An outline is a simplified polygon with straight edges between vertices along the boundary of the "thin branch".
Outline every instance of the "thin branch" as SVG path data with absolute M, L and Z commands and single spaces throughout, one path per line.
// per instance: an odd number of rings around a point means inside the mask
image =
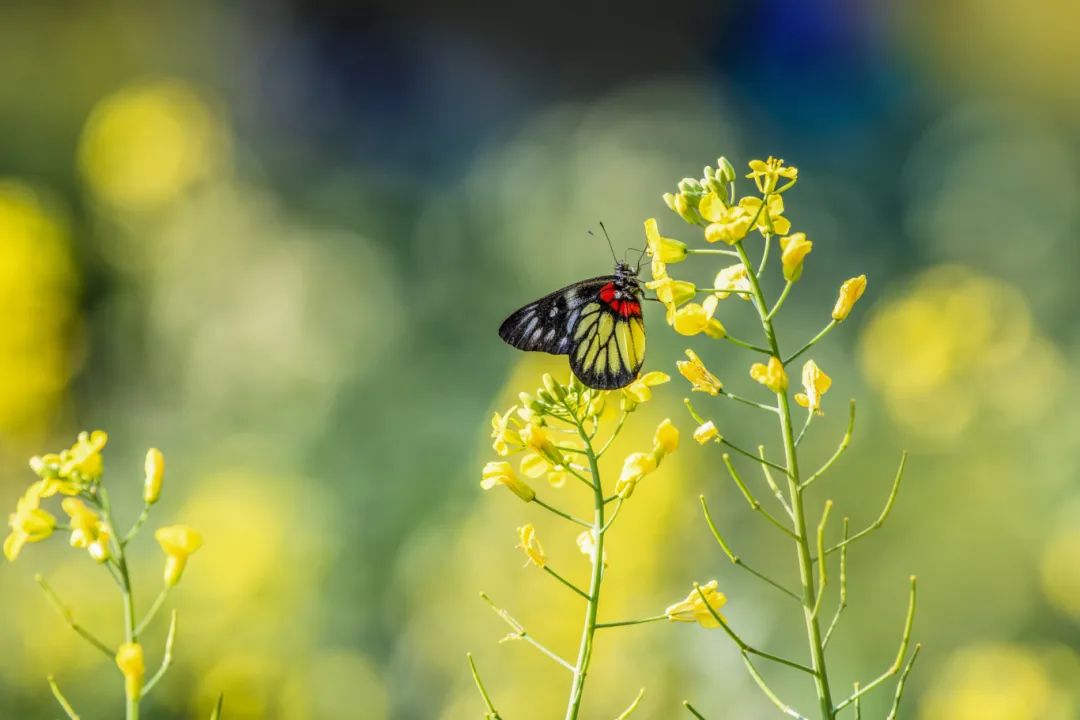
M 177 623 L 177 611 L 174 609 L 171 614 L 171 619 L 169 629 L 166 638 L 162 663 L 156 673 L 147 682 L 142 691 L 141 697 L 145 697 L 162 678 L 170 667 L 173 659 L 173 650 L 175 639 Z
M 768 686 L 759 672 L 753 664 L 745 651 L 742 654 L 742 658 L 748 670 L 758 686 L 769 699 L 782 713 L 798 720 L 809 720 L 807 718 L 796 711 L 781 700 Z
M 166 585 L 159 594 L 152 605 L 134 631 L 136 637 L 141 636 L 148 627 L 155 617 L 162 604 L 164 603 L 171 588 Z
M 871 525 L 847 539 L 829 548 L 825 551 L 827 555 L 843 547 L 856 541 L 882 526 L 890 513 L 895 502 L 903 475 L 908 455 L 904 450 L 889 496 L 880 515 Z
M 516 620 L 505 610 L 497 606 L 486 593 L 481 592 L 479 596 L 488 603 L 496 614 L 506 622 L 514 631 L 511 637 L 525 640 L 551 659 L 555 661 L 571 672 L 575 672 L 575 667 L 539 642 L 528 633 L 520 623 Z
M 859 688 L 860 686 L 858 681 L 853 682 L 853 689 L 855 694 L 854 709 L 854 720 L 861 720 L 861 699 L 858 695 Z
M 758 267 L 757 274 L 760 277 L 764 271 L 768 261 L 771 247 L 771 235 L 766 235 L 764 239 L 764 247 L 761 260 Z
M 121 547 L 125 547 L 135 536 L 148 518 L 151 508 L 150 503 L 144 503 L 144 506 L 138 517 L 120 543 Z
M 552 576 L 564 585 L 582 597 L 587 600 L 592 600 L 588 593 L 578 587 L 545 564 L 542 567 L 543 570 Z
M 759 650 L 745 642 L 727 623 L 721 615 L 710 604 L 703 593 L 699 584 L 695 583 L 694 587 L 707 610 L 737 645 L 742 653 L 750 653 L 783 665 L 802 671 L 811 675 L 816 675 L 815 670 L 809 667 L 793 661 Z
M 770 355 L 772 353 L 767 349 L 739 339 L 725 333 L 724 339 L 742 348 L 766 355 Z
M 724 255 L 736 257 L 740 257 L 737 252 L 718 248 L 687 248 L 687 254 L 718 255 Z
M 855 421 L 855 401 L 853 398 L 850 402 L 849 418 L 847 428 L 837 449 L 827 462 L 806 480 L 800 485 L 800 489 L 804 489 L 810 485 L 832 467 L 832 466 L 847 449 L 849 447 L 853 433 Z
M 743 404 L 770 412 L 774 414 L 778 412 L 776 407 L 744 398 L 738 395 L 728 392 L 724 390 L 720 390 L 719 395 Z
M 841 615 L 847 606 L 847 580 L 846 575 L 847 553 L 846 545 L 841 548 L 840 565 L 840 597 L 838 606 L 825 634 L 822 644 L 823 648 L 827 647 L 830 638 L 838 624 Z M 849 518 L 844 518 L 843 525 L 843 539 L 847 540 L 849 529 Z
M 772 467 L 782 472 L 787 476 L 788 472 L 786 468 L 766 460 L 763 456 L 759 457 L 733 444 L 721 436 L 715 439 L 715 442 L 722 444 L 743 455 L 761 464 Z M 699 424 L 703 424 L 705 421 L 702 415 L 698 413 L 692 402 L 689 398 L 684 398 L 684 403 L 692 417 Z
M 787 527 L 764 508 L 758 500 L 753 495 L 742 479 L 733 464 L 729 454 L 724 453 L 722 459 L 732 478 L 748 503 L 751 509 L 762 514 L 765 518 L 790 538 L 797 541 L 797 536 Z
M 900 646 L 893 664 L 883 673 L 851 696 L 839 703 L 834 709 L 838 711 L 887 680 L 900 671 L 910 640 L 911 631 L 913 624 L 916 606 L 916 576 L 910 576 L 910 587 L 909 604 Z
M 606 533 L 610 529 L 621 509 L 624 499 L 620 497 L 610 517 L 600 531 L 601 534 Z
M 533 502 L 556 515 L 570 521 L 583 527 L 591 529 L 592 528 L 592 524 L 577 518 L 543 501 L 538 497 L 534 495 Z
M 807 414 L 807 418 L 801 430 L 795 440 L 795 446 L 798 447 L 801 443 L 814 418 L 818 414 L 811 410 Z
M 621 430 L 627 418 L 629 413 L 623 410 L 615 427 L 612 431 L 611 435 L 605 443 L 596 454 L 597 459 L 603 456 Z
M 75 621 L 71 612 L 40 574 L 36 574 L 35 580 L 45 594 L 51 605 L 69 627 L 109 658 L 111 662 L 115 659 L 116 651 L 111 649 L 103 642 Z
M 614 719 L 616 720 L 626 720 L 638 707 L 642 699 L 646 689 L 644 687 L 640 689 L 638 694 L 630 706 Z
M 80 720 L 79 716 L 76 712 L 73 707 L 63 694 L 58 685 L 53 675 L 49 675 L 47 680 L 53 695 L 70 720 Z
M 770 321 L 779 311 L 781 309 L 795 283 L 789 280 L 786 284 L 781 294 L 772 308 L 768 313 L 765 318 L 766 321 Z
M 817 618 L 826 589 L 828 583 L 827 566 L 827 561 L 823 559 L 819 564 L 819 585 L 818 592 L 811 615 L 812 618 Z M 818 556 L 825 559 L 824 548 L 824 539 L 827 522 L 830 513 L 834 502 L 830 499 L 825 502 L 823 513 L 817 529 L 817 540 Z
M 684 700 L 683 704 L 686 709 L 696 718 L 700 720 L 707 720 L 700 712 L 698 712 L 690 702 Z
M 838 325 L 838 321 L 832 320 L 828 325 L 801 348 L 792 355 L 782 362 L 785 367 L 796 359 L 822 339 Z
M 224 693 L 220 692 L 216 703 L 209 720 L 220 720 L 221 718 L 223 707 Z
M 501 720 L 501 717 L 495 707 L 480 677 L 471 653 L 467 653 L 467 661 L 469 665 L 474 682 L 482 698 L 486 708 L 485 720 Z
M 766 481 L 775 496 L 790 517 L 794 520 L 794 514 L 784 494 L 774 480 L 767 465 L 763 461 L 762 466 L 763 473 Z M 765 461 L 765 445 L 758 445 L 758 450 L 759 460 Z
M 740 556 L 734 554 L 721 535 L 710 514 L 704 495 L 699 495 L 699 499 L 707 523 L 714 537 L 731 563 L 740 567 L 797 601 L 801 603 L 801 598 L 792 591 L 758 571 L 744 562 Z
M 895 720 L 897 715 L 902 698 L 907 678 L 912 668 L 921 649 L 921 644 L 917 643 L 914 648 L 912 655 L 904 669 L 898 681 L 897 687 L 892 707 L 886 720 Z
M 645 624 L 669 619 L 665 614 L 644 618 L 631 620 L 600 623 L 595 624 L 597 629 L 604 628 L 609 628 L 634 625 Z

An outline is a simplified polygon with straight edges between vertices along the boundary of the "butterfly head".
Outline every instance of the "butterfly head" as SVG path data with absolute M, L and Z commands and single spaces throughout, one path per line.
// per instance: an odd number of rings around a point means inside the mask
M 617 279 L 621 281 L 636 281 L 639 271 L 636 267 L 628 263 L 621 261 L 617 261 L 616 264 L 614 274 Z

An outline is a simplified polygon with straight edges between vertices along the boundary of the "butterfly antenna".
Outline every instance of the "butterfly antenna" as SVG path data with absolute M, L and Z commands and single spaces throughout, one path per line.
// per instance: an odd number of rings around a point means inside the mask
M 619 262 L 616 255 L 609 235 L 603 222 L 599 221 L 599 225 L 604 233 L 606 239 L 614 261 L 617 263 Z

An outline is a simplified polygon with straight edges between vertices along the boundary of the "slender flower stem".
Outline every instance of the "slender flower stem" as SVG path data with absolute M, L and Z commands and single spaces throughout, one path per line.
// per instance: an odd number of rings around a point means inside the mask
M 758 445 L 758 458 L 762 463 L 763 474 L 767 484 L 780 504 L 782 505 L 789 517 L 793 518 L 793 513 L 783 493 L 773 478 L 769 469 L 765 462 L 765 445 Z
M 899 679 L 894 697 L 894 701 L 889 714 L 885 720 L 895 720 L 897 716 L 902 698 L 907 678 L 912 668 L 921 649 L 921 644 L 916 644 L 911 657 L 904 669 Z M 856 703 L 858 703 L 858 698 L 856 698 Z
M 696 707 L 690 705 L 690 701 L 686 698 L 683 702 L 683 706 L 689 711 L 691 716 L 698 718 L 698 720 L 705 720 L 705 716 L 700 713 Z
M 831 720 L 835 717 L 820 628 L 814 609 L 817 598 L 800 480 L 798 459 L 793 430 L 790 403 L 786 391 L 777 393 L 781 431 L 784 441 L 790 504 L 792 512 L 801 585 L 804 617 L 816 688 L 822 720 Z M 772 323 L 768 316 L 766 303 L 758 277 L 753 273 L 747 273 L 754 295 L 753 303 L 758 312 L 763 330 L 773 356 L 780 358 L 781 354 Z M 751 267 L 750 261 L 741 242 L 734 245 L 746 267 Z M 763 205 L 768 200 L 767 195 L 763 200 Z
M 761 514 L 771 523 L 789 537 L 793 539 L 797 539 L 791 530 L 766 510 L 751 492 L 742 479 L 732 462 L 729 454 L 724 453 L 722 457 L 724 463 L 728 470 L 729 474 L 746 500 L 751 510 L 755 511 Z
M 833 466 L 833 465 L 848 448 L 852 438 L 855 420 L 855 400 L 850 401 L 849 419 L 846 431 L 836 451 L 822 467 L 811 475 L 806 481 L 801 484 L 801 489 L 807 488 Z
M 49 675 L 47 679 L 48 683 L 53 694 L 58 703 L 64 711 L 69 720 L 80 720 L 79 716 L 65 696 L 64 696 L 57 683 L 54 676 Z
M 864 537 L 882 526 L 890 513 L 895 502 L 906 465 L 907 457 L 907 451 L 902 453 L 900 463 L 892 486 L 884 507 L 878 518 L 868 527 L 832 546 L 825 550 L 826 555 L 844 547 Z
M 467 653 L 467 659 L 474 682 L 484 702 L 487 711 L 485 714 L 485 720 L 502 720 L 491 699 L 480 677 L 477 669 L 472 657 L 471 653 Z
M 763 678 L 750 659 L 747 653 L 743 651 L 742 656 L 743 661 L 752 677 L 764 693 L 782 713 L 798 720 L 809 720 L 799 713 L 783 702 L 765 682 Z
M 491 598 L 485 593 L 481 592 L 480 597 L 488 603 L 495 613 L 507 623 L 513 630 L 512 638 L 524 640 L 532 645 L 544 654 L 568 670 L 573 671 L 575 667 L 538 641 L 514 618 L 504 609 L 497 606 Z
M 40 574 L 35 575 L 35 580 L 45 594 L 51 605 L 71 629 L 108 657 L 110 661 L 114 660 L 116 652 L 75 621 L 69 608 L 65 606 L 53 589 L 48 584 Z
M 847 546 L 845 545 L 841 548 L 840 565 L 840 594 L 838 606 L 832 619 L 826 631 L 823 641 L 823 646 L 827 646 L 832 634 L 837 626 L 841 616 L 847 606 L 847 581 L 846 577 L 847 559 Z M 849 532 L 849 519 L 844 517 L 843 526 L 843 539 L 847 540 Z
M 720 626 L 736 644 L 744 654 L 749 653 L 798 670 L 812 675 L 816 674 L 814 669 L 793 661 L 759 650 L 745 642 L 728 624 L 723 617 L 709 603 L 700 586 L 695 583 L 694 587 L 708 611 Z
M 569 514 L 545 502 L 534 496 L 532 501 L 554 514 L 574 523 L 587 528 L 591 528 L 592 525 Z
M 600 450 L 596 452 L 596 458 L 598 459 L 603 456 L 621 430 L 629 414 L 629 413 L 623 410 L 616 425 L 607 441 L 603 445 Z M 581 451 L 582 453 L 588 455 L 587 451 Z
M 135 636 L 141 636 L 147 628 L 154 619 L 160 608 L 167 598 L 170 588 L 169 586 L 165 586 L 159 594 L 142 620 L 135 629 Z
M 121 546 L 126 546 L 135 536 L 148 518 L 152 506 L 148 503 L 144 503 L 144 506 L 140 514 L 121 542 Z
M 799 596 L 779 583 L 753 568 L 746 563 L 730 549 L 713 520 L 706 503 L 704 495 L 699 495 L 699 500 L 701 504 L 706 521 L 715 539 L 732 564 L 742 568 L 797 601 L 801 601 Z
M 542 569 L 564 585 L 588 601 L 591 597 L 584 591 L 545 564 Z
M 766 320 L 771 321 L 773 317 L 777 314 L 784 304 L 794 284 L 790 279 L 786 284 L 780 296 L 773 307 L 766 316 Z
M 617 627 L 644 624 L 660 621 L 668 619 L 667 615 L 660 615 L 631 620 L 600 623 L 596 625 L 597 629 Z
M 714 255 L 726 255 L 735 257 L 739 257 L 738 253 L 734 251 L 717 248 L 687 248 L 687 254 Z
M 579 420 L 578 425 L 579 433 L 584 443 L 594 483 L 594 519 L 592 530 L 595 547 L 591 557 L 591 577 L 585 616 L 576 664 L 573 668 L 574 675 L 565 716 L 566 720 L 576 720 L 579 715 L 583 694 L 584 684 L 592 654 L 593 640 L 597 625 L 597 614 L 603 573 L 604 541 L 606 529 L 605 522 L 605 503 L 598 465 L 598 457 L 583 426 Z
M 736 345 L 746 349 L 766 355 L 770 355 L 770 350 L 739 339 L 725 333 L 724 339 Z
M 719 392 L 719 397 L 724 397 L 743 404 L 767 411 L 774 414 L 777 412 L 775 407 L 744 398 L 738 395 L 723 390 Z
M 175 639 L 177 624 L 177 611 L 174 609 L 171 614 L 170 625 L 166 639 L 162 663 L 156 673 L 146 683 L 142 691 L 141 696 L 145 697 L 161 679 L 171 666 L 173 658 L 173 650 Z
M 788 365 L 821 340 L 840 323 L 833 319 L 827 326 L 796 352 L 785 360 L 782 361 L 785 366 Z
M 619 715 L 614 720 L 626 720 L 638 707 L 645 692 L 645 688 L 644 687 L 639 690 L 639 692 L 631 704 L 631 705 Z

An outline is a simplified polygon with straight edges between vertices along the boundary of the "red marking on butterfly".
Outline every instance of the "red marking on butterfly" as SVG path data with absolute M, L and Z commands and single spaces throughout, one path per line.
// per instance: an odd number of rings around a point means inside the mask
M 620 300 L 616 299 L 616 291 L 613 283 L 607 283 L 600 289 L 599 294 L 601 300 L 609 305 L 611 309 L 624 318 L 628 318 L 632 316 L 641 316 L 641 311 L 640 304 L 632 300 Z

